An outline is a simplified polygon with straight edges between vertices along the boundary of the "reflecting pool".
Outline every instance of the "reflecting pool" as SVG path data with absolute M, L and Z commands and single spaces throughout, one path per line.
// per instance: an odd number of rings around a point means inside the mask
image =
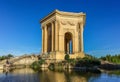
M 42 70 L 38 72 L 36 72 L 33 70 L 29 68 L 25 68 L 23 69 L 16 69 L 8 73 L 6 72 L 7 73 L 2 73 L 4 72 L 0 71 L 0 82 L 120 82 L 120 71 L 106 71 L 100 74 L 88 73 L 84 73 L 77 71 L 51 71 L 47 69 Z

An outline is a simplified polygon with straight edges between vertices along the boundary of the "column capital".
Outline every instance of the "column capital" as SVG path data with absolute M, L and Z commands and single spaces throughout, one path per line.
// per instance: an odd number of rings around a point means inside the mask
M 59 23 L 59 20 L 55 20 L 54 22 Z

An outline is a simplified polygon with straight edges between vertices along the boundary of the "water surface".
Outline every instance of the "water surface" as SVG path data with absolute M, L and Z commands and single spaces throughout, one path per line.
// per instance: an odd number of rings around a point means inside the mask
M 120 71 L 111 72 L 107 72 L 107 70 L 105 74 L 105 72 L 100 74 L 87 73 L 83 73 L 76 71 L 78 72 L 72 71 L 51 71 L 47 69 L 46 70 L 42 70 L 38 72 L 36 72 L 33 70 L 29 68 L 25 68 L 23 69 L 16 69 L 11 72 L 7 73 L 2 73 L 4 72 L 0 71 L 0 82 L 120 82 Z

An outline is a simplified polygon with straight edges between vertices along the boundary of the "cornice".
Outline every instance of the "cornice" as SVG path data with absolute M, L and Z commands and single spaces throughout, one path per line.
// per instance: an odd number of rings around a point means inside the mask
M 63 16 L 70 16 L 77 17 L 84 16 L 85 18 L 86 14 L 82 12 L 79 13 L 69 12 L 60 11 L 56 9 L 57 10 L 55 10 L 49 14 L 40 21 L 40 23 L 44 22 L 44 21 L 54 15 L 58 15 L 56 14 Z

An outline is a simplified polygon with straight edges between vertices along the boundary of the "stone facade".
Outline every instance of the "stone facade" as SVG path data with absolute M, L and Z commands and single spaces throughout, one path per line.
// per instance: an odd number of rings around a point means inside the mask
M 64 60 L 65 54 L 69 54 L 70 56 L 70 58 L 84 57 L 84 53 L 83 36 L 83 32 L 85 23 L 86 15 L 86 14 L 82 12 L 78 13 L 66 12 L 56 10 L 54 11 L 40 21 L 42 29 L 42 54 L 43 56 L 47 56 L 50 59 L 60 60 Z

